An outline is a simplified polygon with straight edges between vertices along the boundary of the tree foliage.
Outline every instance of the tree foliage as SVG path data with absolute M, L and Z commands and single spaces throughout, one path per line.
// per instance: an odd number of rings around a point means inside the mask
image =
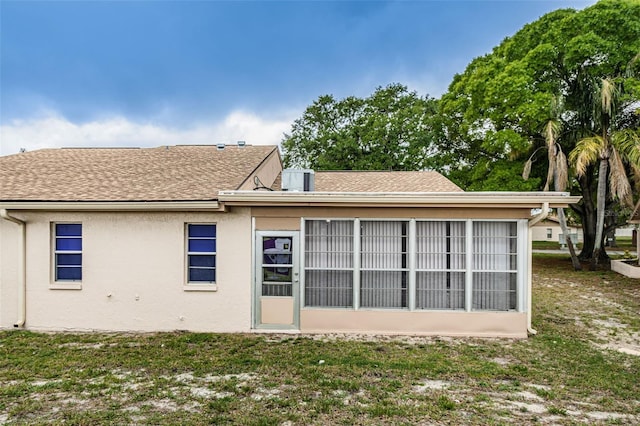
M 636 77 L 640 62 L 634 60 L 640 51 L 640 0 L 606 0 L 580 11 L 563 9 L 552 12 L 525 26 L 512 37 L 506 39 L 489 54 L 472 60 L 463 74 L 457 75 L 439 102 L 446 144 L 442 145 L 440 162 L 450 164 L 449 177 L 467 190 L 494 190 L 496 179 L 512 168 L 521 170 L 526 159 L 538 148 L 545 145 L 545 125 L 556 119 L 561 130 L 555 140 L 565 153 L 572 151 L 578 141 L 602 134 L 601 118 L 594 102 L 598 96 L 598 84 L 607 78 L 625 90 L 621 100 L 618 127 L 634 128 L 638 123 L 638 111 L 632 107 L 640 98 L 640 82 Z M 593 249 L 595 235 L 597 164 L 589 164 L 569 188 L 583 196 L 583 202 L 575 208 L 582 218 L 585 235 L 585 243 L 581 257 L 588 257 Z M 529 183 L 540 189 L 551 163 L 534 162 Z M 500 189 L 518 190 L 525 189 L 518 172 Z M 559 97 L 562 101 L 561 114 L 554 106 Z
M 286 134 L 282 143 L 285 165 L 289 167 L 313 168 L 319 170 L 417 170 L 425 168 L 433 151 L 434 132 L 432 120 L 437 111 L 436 101 L 428 96 L 423 98 L 399 84 L 393 84 L 386 87 L 380 87 L 368 98 L 349 97 L 339 100 L 330 95 L 320 96 L 293 124 L 290 134 Z

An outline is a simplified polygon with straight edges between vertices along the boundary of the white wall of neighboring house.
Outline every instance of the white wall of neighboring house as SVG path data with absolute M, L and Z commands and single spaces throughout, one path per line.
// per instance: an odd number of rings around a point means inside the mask
M 632 236 L 633 230 L 637 227 L 634 225 L 627 225 L 625 226 L 616 228 L 616 229 L 615 233 L 616 237 L 626 237 L 631 238 Z
M 556 224 L 552 223 L 542 223 L 544 224 L 539 224 L 533 227 L 532 232 L 532 241 L 550 241 L 557 242 L 560 234 L 562 233 L 560 226 Z
M 560 238 L 560 234 L 562 234 L 562 230 L 558 222 L 546 220 L 535 225 L 532 229 L 532 241 L 538 241 L 559 242 Z M 582 229 L 578 227 L 570 226 L 568 231 L 572 234 L 578 234 L 578 242 L 583 241 L 583 236 Z
M 181 213 L 127 212 L 109 213 L 13 212 L 14 216 L 27 222 L 27 241 L 26 328 L 36 330 L 168 331 L 173 330 L 248 332 L 251 327 L 251 236 L 251 219 L 249 209 L 238 208 L 229 213 Z M 216 291 L 190 291 L 186 283 L 185 227 L 186 223 L 217 223 L 217 276 Z M 18 225 L 0 220 L 0 328 L 12 328 L 17 317 L 18 263 L 17 251 Z M 54 278 L 52 226 L 56 222 L 82 223 L 83 263 L 83 278 L 81 283 L 55 283 Z

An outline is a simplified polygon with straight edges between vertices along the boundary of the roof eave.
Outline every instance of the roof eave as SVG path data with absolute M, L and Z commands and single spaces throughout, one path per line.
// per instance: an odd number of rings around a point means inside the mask
M 579 202 L 582 197 L 572 196 L 567 193 L 533 192 L 441 192 L 419 193 L 359 193 L 337 192 L 267 192 L 245 191 L 221 191 L 218 197 L 221 203 L 232 206 L 378 206 L 399 207 L 403 206 L 424 207 L 480 207 L 489 208 L 493 207 L 536 208 L 547 202 L 550 207 L 564 207 Z
M 13 210 L 36 210 L 59 211 L 224 211 L 224 206 L 216 200 L 199 200 L 197 201 L 0 201 L 0 209 Z

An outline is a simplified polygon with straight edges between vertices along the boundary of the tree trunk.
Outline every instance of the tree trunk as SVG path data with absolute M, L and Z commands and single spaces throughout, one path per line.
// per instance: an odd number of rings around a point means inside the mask
M 595 242 L 593 252 L 591 259 L 590 268 L 592 270 L 596 270 L 601 253 L 604 227 L 606 192 L 607 177 L 608 159 L 606 158 L 600 159 L 598 176 L 597 197 L 597 208 L 596 210 L 597 214 L 596 231 Z
M 578 181 L 580 185 L 582 198 L 582 208 L 580 212 L 583 232 L 583 244 L 581 252 L 578 256 L 580 260 L 587 261 L 591 258 L 595 244 L 596 224 L 596 213 L 592 195 L 593 177 L 593 171 L 591 167 L 584 176 L 578 177 Z
M 573 266 L 575 271 L 582 270 L 582 267 L 580 262 L 576 255 L 574 245 L 570 234 L 567 226 L 566 219 L 563 208 L 558 208 L 558 217 L 561 229 L 565 237 L 569 250 Z M 554 187 L 556 192 L 560 192 L 560 183 L 558 177 L 557 166 L 554 171 Z
M 569 233 L 563 208 L 558 208 L 558 216 L 561 228 L 564 235 L 568 246 L 571 257 L 572 263 L 575 271 L 582 270 L 581 263 L 576 255 L 575 250 L 572 239 Z

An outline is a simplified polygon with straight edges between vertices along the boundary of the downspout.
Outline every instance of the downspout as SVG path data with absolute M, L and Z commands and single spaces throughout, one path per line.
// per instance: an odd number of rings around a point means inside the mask
M 528 267 L 527 298 L 527 332 L 532 335 L 536 335 L 537 331 L 532 328 L 532 227 L 543 220 L 547 218 L 550 212 L 549 203 L 545 202 L 542 206 L 542 211 L 533 218 L 529 220 L 528 237 Z
M 8 211 L 5 209 L 0 209 L 0 216 L 1 218 L 19 225 L 21 229 L 20 236 L 18 243 L 19 248 L 18 251 L 18 271 L 18 318 L 14 325 L 15 328 L 23 327 L 26 321 L 26 222 L 9 215 Z

